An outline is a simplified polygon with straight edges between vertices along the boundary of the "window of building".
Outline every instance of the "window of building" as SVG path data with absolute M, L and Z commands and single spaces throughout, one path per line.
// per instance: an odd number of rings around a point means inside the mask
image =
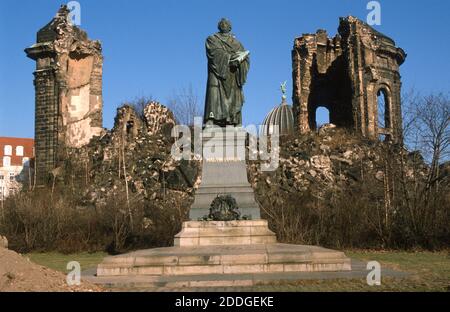
M 23 156 L 24 154 L 24 147 L 22 146 L 17 146 L 16 149 L 16 156 Z
M 13 172 L 9 173 L 9 177 L 11 182 L 13 182 L 14 181 L 16 176 L 15 173 L 11 173 Z
M 4 180 L 4 175 L 0 175 L 0 180 Z
M 8 156 L 12 156 L 12 146 L 10 145 L 5 145 L 4 150 L 4 155 Z
M 9 167 L 11 164 L 11 157 L 7 156 L 4 156 L 3 159 L 3 167 Z
M 389 140 L 389 136 L 382 132 L 389 130 L 391 126 L 390 123 L 389 98 L 387 89 L 383 88 L 381 88 L 377 93 L 377 103 L 378 117 L 377 115 L 378 123 L 378 129 L 382 131 L 379 133 L 379 137 L 380 141 Z

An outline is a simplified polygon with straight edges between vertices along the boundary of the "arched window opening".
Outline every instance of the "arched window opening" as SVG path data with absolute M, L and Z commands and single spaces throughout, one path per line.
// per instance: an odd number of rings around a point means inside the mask
M 388 95 L 386 90 L 382 88 L 382 89 L 378 90 L 377 95 L 377 102 L 378 116 L 377 120 L 378 124 L 377 125 L 379 130 L 388 130 L 390 127 L 389 100 Z
M 318 128 L 323 125 L 326 124 L 330 123 L 330 113 L 328 109 L 322 106 L 319 106 L 316 110 L 316 116 L 315 120 L 316 128 Z
M 384 88 L 380 88 L 377 93 L 377 122 L 378 134 L 379 140 L 384 141 L 389 141 L 392 135 L 391 131 L 390 110 L 390 100 L 388 95 L 388 91 Z

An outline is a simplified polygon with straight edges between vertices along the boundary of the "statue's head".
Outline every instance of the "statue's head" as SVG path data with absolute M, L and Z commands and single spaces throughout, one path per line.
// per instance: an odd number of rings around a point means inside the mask
M 219 21 L 218 26 L 218 28 L 221 33 L 229 33 L 231 31 L 232 27 L 231 23 L 228 19 L 224 18 L 223 18 Z

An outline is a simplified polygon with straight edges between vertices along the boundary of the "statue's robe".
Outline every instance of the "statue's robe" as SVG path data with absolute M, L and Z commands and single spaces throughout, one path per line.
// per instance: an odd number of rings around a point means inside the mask
M 208 37 L 206 41 L 206 52 L 208 60 L 208 75 L 204 116 L 204 122 L 212 120 L 214 124 L 221 125 L 242 125 L 242 116 L 241 111 L 244 100 L 242 88 L 246 81 L 247 74 L 249 69 L 249 59 L 248 55 L 245 60 L 235 66 L 230 65 L 230 59 L 234 56 L 236 52 L 245 51 L 241 43 L 230 34 L 217 33 Z

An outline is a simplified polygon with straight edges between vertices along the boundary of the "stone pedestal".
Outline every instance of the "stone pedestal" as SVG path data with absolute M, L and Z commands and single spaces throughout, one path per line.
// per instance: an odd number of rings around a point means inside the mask
M 176 235 L 174 241 L 174 245 L 182 247 L 191 246 L 231 245 L 267 244 L 271 244 L 276 243 L 276 235 L 268 229 L 268 224 L 266 220 L 238 220 L 236 221 L 194 221 L 184 222 L 181 232 Z
M 97 266 L 97 277 L 129 276 L 133 282 L 135 276 L 153 276 L 162 283 L 167 277 L 185 276 L 191 276 L 191 282 L 204 278 L 201 276 L 220 275 L 214 279 L 228 286 L 227 278 L 221 275 L 246 274 L 273 274 L 299 272 L 345 271 L 351 270 L 351 263 L 344 253 L 315 246 L 294 245 L 277 243 L 275 234 L 269 230 L 265 220 L 244 221 L 189 221 L 184 223 L 181 232 L 175 235 L 175 247 L 157 248 L 137 251 L 122 255 L 107 257 Z
M 252 220 L 260 219 L 260 210 L 258 205 L 255 200 L 253 189 L 248 181 L 246 168 L 245 153 L 246 155 L 245 142 L 247 133 L 246 130 L 240 127 L 229 127 L 225 128 L 213 127 L 206 127 L 203 131 L 202 135 L 203 151 L 202 174 L 201 184 L 195 194 L 195 199 L 190 211 L 189 218 L 194 221 L 209 214 L 209 210 L 211 203 L 217 195 L 229 194 L 235 198 L 241 214 L 251 216 Z
M 242 282 L 247 283 L 246 275 L 251 274 L 251 284 L 260 277 L 269 275 L 274 279 L 300 272 L 345 271 L 351 270 L 351 263 L 344 253 L 315 246 L 294 245 L 277 243 L 275 234 L 269 230 L 267 221 L 260 219 L 259 207 L 255 200 L 253 190 L 247 180 L 245 157 L 245 147 L 246 131 L 241 128 L 233 128 L 226 134 L 219 129 L 208 128 L 203 131 L 203 168 L 201 184 L 195 195 L 195 199 L 190 212 L 191 221 L 184 222 L 181 231 L 174 237 L 174 247 L 158 248 L 143 250 L 106 258 L 97 266 L 97 282 L 106 284 L 118 278 L 125 285 L 143 282 L 153 286 L 170 285 L 181 285 L 190 287 L 219 285 L 224 286 L 235 286 Z M 209 214 L 210 206 L 216 195 L 228 194 L 234 197 L 242 215 L 251 215 L 253 220 L 217 221 L 195 221 Z
M 166 277 L 191 276 L 192 281 L 200 280 L 209 275 L 216 275 L 215 280 L 227 281 L 226 275 L 239 274 L 270 274 L 304 272 L 344 271 L 351 270 L 351 261 L 341 252 L 314 246 L 295 245 L 274 243 L 270 244 L 192 246 L 188 247 L 176 247 L 157 248 L 137 251 L 122 255 L 106 257 L 97 268 L 97 277 L 129 276 L 131 284 L 135 276 L 152 276 L 161 281 Z

